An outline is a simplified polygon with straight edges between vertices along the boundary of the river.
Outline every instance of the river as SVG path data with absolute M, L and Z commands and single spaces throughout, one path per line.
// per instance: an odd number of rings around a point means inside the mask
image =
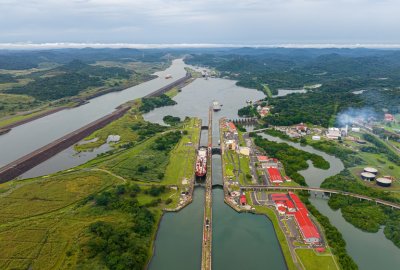
M 119 92 L 114 92 L 92 99 L 87 104 L 74 108 L 63 110 L 54 114 L 44 117 L 14 128 L 8 133 L 0 136 L 0 167 L 5 165 L 75 130 L 114 111 L 116 107 L 126 102 L 146 95 L 166 85 L 179 78 L 183 77 L 187 73 L 184 69 L 184 63 L 182 59 L 173 60 L 173 64 L 164 71 L 154 73 L 160 77 Z M 174 79 L 165 79 L 166 74 L 171 74 Z
M 393 243 L 384 236 L 382 228 L 378 233 L 372 233 L 364 232 L 347 222 L 342 216 L 340 210 L 336 211 L 332 210 L 328 205 L 326 198 L 312 194 L 310 198 L 311 203 L 324 215 L 328 217 L 331 222 L 342 234 L 347 244 L 348 253 L 362 270 L 391 269 L 399 269 L 400 263 L 400 249 L 396 247 Z M 345 168 L 340 159 L 315 149 L 310 146 L 303 146 L 297 143 L 286 141 L 266 134 L 262 134 L 263 137 L 275 142 L 284 142 L 298 149 L 320 155 L 326 159 L 331 165 L 328 170 L 316 169 L 310 161 L 309 168 L 300 172 L 305 178 L 307 184 L 312 187 L 319 187 L 325 178 L 335 175 Z

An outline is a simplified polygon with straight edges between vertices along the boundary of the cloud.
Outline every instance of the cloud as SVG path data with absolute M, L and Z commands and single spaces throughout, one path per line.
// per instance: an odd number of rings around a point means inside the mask
M 88 42 L 113 43 L 117 42 L 132 43 L 225 43 L 275 44 L 283 42 L 288 43 L 372 42 L 379 43 L 400 43 L 400 36 L 394 35 L 400 22 L 397 12 L 400 8 L 400 2 L 393 0 L 374 1 L 370 0 L 41 0 L 23 0 L 1 0 L 0 7 L 3 12 L 0 18 L 0 42 L 17 42 L 30 41 L 39 43 L 46 42 Z

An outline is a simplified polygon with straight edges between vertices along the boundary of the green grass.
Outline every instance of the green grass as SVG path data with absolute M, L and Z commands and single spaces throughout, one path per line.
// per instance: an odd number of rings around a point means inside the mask
M 263 84 L 263 91 L 265 95 L 266 95 L 270 98 L 272 97 L 272 93 L 268 85 L 269 84 Z
M 170 156 L 169 162 L 162 182 L 164 184 L 172 184 L 181 185 L 184 178 L 188 179 L 192 179 L 194 175 L 194 165 L 196 158 L 196 146 L 199 139 L 200 131 L 200 122 L 197 118 L 193 118 L 184 124 L 183 130 L 187 130 L 188 134 L 184 135 L 176 147 L 171 151 Z
M 281 246 L 283 254 L 287 264 L 289 270 L 293 270 L 297 269 L 296 266 L 293 261 L 289 248 L 287 241 L 283 232 L 279 225 L 278 220 L 273 210 L 268 208 L 264 206 L 254 206 L 255 210 L 256 208 L 256 213 L 265 215 L 272 221 L 276 235 Z
M 92 142 L 83 144 L 75 145 L 75 149 L 78 151 L 87 151 L 91 149 L 97 148 L 106 143 L 107 137 L 110 135 L 119 135 L 121 138 L 118 143 L 112 145 L 117 146 L 129 142 L 134 142 L 138 140 L 138 136 L 136 132 L 131 129 L 132 125 L 137 122 L 144 122 L 143 117 L 138 113 L 137 109 L 140 104 L 140 100 L 135 100 L 133 103 L 133 108 L 120 118 L 116 120 L 107 125 L 103 128 L 96 131 L 86 138 L 84 140 L 91 140 L 97 138 L 96 142 Z
M 72 265 L 76 262 L 79 251 L 78 244 L 84 239 L 85 229 L 89 224 L 98 220 L 123 220 L 125 216 L 108 215 L 92 212 L 89 207 L 77 208 L 81 200 L 111 185 L 119 182 L 102 173 L 90 172 L 78 172 L 59 176 L 33 179 L 2 184 L 1 188 L 8 191 L 0 195 L 0 201 L 3 206 L 0 210 L 0 247 L 3 251 L 0 255 L 0 269 L 28 269 L 31 265 L 32 269 L 75 269 Z M 72 251 L 69 257 L 67 251 Z
M 295 249 L 296 253 L 301 260 L 302 264 L 304 265 L 306 270 L 328 270 L 339 269 L 337 265 L 336 265 L 333 257 L 330 253 L 326 254 L 318 254 L 312 249 Z

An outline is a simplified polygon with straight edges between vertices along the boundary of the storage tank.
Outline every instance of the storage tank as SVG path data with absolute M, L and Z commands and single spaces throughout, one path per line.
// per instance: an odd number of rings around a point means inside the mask
M 381 177 L 383 178 L 377 178 L 376 181 L 377 185 L 384 187 L 388 187 L 391 186 L 392 182 L 392 179 L 388 178 Z
M 362 172 L 361 174 L 361 178 L 364 180 L 373 181 L 375 179 L 376 175 L 372 173 L 366 172 Z
M 372 167 L 366 167 L 365 169 L 364 167 L 364 172 L 369 173 L 373 173 L 371 174 L 377 175 L 378 171 L 378 170 Z

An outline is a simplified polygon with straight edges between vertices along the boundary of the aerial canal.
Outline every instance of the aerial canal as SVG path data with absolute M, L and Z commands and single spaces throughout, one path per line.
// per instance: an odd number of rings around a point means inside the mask
M 224 191 L 220 188 L 214 187 L 212 191 L 213 228 L 212 245 L 212 269 L 242 269 L 245 265 L 247 269 L 260 269 L 267 266 L 273 269 L 287 269 L 272 223 L 266 217 L 250 214 L 238 213 L 224 203 Z M 166 115 L 178 116 L 182 118 L 186 116 L 192 116 L 201 118 L 204 126 L 208 121 L 208 108 L 214 99 L 223 104 L 222 110 L 213 114 L 213 147 L 218 147 L 219 135 L 219 121 L 220 117 L 237 118 L 237 110 L 246 105 L 246 99 L 257 100 L 264 97 L 261 92 L 236 86 L 234 81 L 211 78 L 207 80 L 198 79 L 185 87 L 174 99 L 178 104 L 172 107 L 162 107 L 144 115 L 145 120 L 153 122 L 162 123 L 162 118 Z M 196 246 L 201 247 L 203 205 L 198 205 L 199 201 L 204 202 L 199 195 L 204 199 L 204 188 L 196 188 L 194 204 L 177 213 L 165 215 L 162 220 L 155 244 L 155 253 L 150 266 L 150 270 L 167 269 L 200 269 L 201 255 L 201 250 L 195 248 L 189 257 L 184 253 L 171 251 L 171 246 L 178 250 L 184 250 L 186 246 L 178 247 L 175 243 L 188 243 L 188 248 L 195 245 L 192 241 L 198 241 Z M 212 174 L 213 184 L 222 184 L 222 167 L 220 155 L 212 155 Z M 193 232 L 193 226 L 189 229 L 187 222 L 182 221 L 184 217 L 199 223 L 195 226 L 197 231 Z M 175 264 L 167 267 L 160 262 L 168 259 L 175 255 Z M 205 146 L 207 132 L 203 130 L 201 144 Z M 186 234 L 185 230 L 190 230 L 191 234 Z
M 360 269 L 366 270 L 387 269 L 398 269 L 400 264 L 400 249 L 384 236 L 382 228 L 378 233 L 372 233 L 364 232 L 347 222 L 342 216 L 340 210 L 336 211 L 332 210 L 328 205 L 327 201 L 328 197 L 315 196 L 313 193 L 310 198 L 311 203 L 324 215 L 328 217 L 331 222 L 342 234 L 347 244 L 347 249 L 349 254 L 356 262 Z M 269 140 L 277 142 L 284 142 L 298 149 L 316 154 L 325 158 L 330 164 L 330 168 L 327 170 L 316 169 L 310 161 L 309 168 L 300 172 L 305 177 L 307 184 L 311 187 L 319 187 L 325 178 L 338 174 L 345 167 L 340 159 L 315 149 L 310 146 L 303 146 L 297 143 L 287 141 L 265 134 L 259 134 Z

